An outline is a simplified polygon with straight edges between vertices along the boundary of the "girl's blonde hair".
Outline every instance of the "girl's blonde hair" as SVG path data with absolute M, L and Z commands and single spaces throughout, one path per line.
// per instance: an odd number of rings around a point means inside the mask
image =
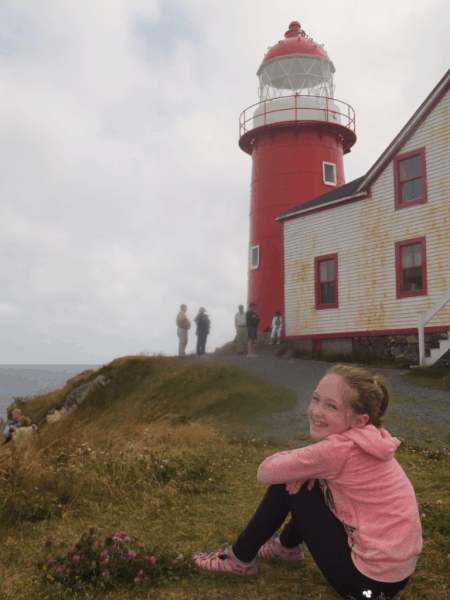
M 384 422 L 381 418 L 385 413 L 389 405 L 391 397 L 389 390 L 383 378 L 377 375 L 373 376 L 365 370 L 351 366 L 342 364 L 338 364 L 331 368 L 328 373 L 338 374 L 343 378 L 346 384 L 357 393 L 349 399 L 348 406 L 356 416 L 366 414 L 370 417 L 367 424 L 371 424 L 378 428 L 382 427 Z

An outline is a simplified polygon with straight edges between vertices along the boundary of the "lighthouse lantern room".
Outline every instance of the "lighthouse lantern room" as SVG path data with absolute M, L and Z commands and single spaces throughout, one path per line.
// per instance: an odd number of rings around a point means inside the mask
M 276 310 L 281 309 L 283 296 L 282 247 L 280 224 L 275 220 L 275 216 L 345 183 L 343 157 L 356 142 L 354 111 L 349 105 L 334 98 L 334 66 L 323 46 L 307 36 L 299 22 L 295 21 L 290 24 L 284 40 L 269 48 L 257 72 L 259 79 L 259 102 L 245 110 L 240 117 L 240 148 L 252 156 L 252 168 L 250 214 L 249 275 L 248 299 L 257 303 L 261 330 L 269 328 Z

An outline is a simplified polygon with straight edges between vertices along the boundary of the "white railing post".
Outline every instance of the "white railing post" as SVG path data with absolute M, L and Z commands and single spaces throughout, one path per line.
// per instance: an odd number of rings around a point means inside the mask
M 424 326 L 423 319 L 424 315 L 423 311 L 418 311 L 418 328 L 419 350 L 419 366 L 423 366 L 425 356 L 424 331 Z
M 424 336 L 424 327 L 437 313 L 442 308 L 450 301 L 450 288 L 425 314 L 421 311 L 418 312 L 418 325 L 419 347 L 419 356 L 420 366 L 424 365 L 425 359 Z

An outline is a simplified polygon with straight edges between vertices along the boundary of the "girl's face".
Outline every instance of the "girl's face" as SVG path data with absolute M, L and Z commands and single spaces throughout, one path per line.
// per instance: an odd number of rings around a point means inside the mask
M 338 374 L 330 373 L 322 379 L 313 394 L 311 402 L 307 412 L 310 425 L 310 436 L 317 441 L 324 439 L 330 435 L 343 433 L 352 426 L 363 427 L 369 419 L 368 415 L 356 416 L 351 413 L 350 409 L 346 409 L 349 398 L 356 393 L 347 385 L 342 377 Z

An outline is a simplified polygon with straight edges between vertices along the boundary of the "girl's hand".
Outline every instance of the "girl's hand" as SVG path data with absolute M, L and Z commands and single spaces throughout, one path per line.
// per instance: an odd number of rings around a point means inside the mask
M 297 494 L 301 487 L 305 482 L 304 480 L 300 480 L 286 484 L 286 489 L 290 495 L 294 495 Z M 316 479 L 310 479 L 309 478 L 307 487 L 308 491 L 311 491 L 314 486 L 315 480 Z

